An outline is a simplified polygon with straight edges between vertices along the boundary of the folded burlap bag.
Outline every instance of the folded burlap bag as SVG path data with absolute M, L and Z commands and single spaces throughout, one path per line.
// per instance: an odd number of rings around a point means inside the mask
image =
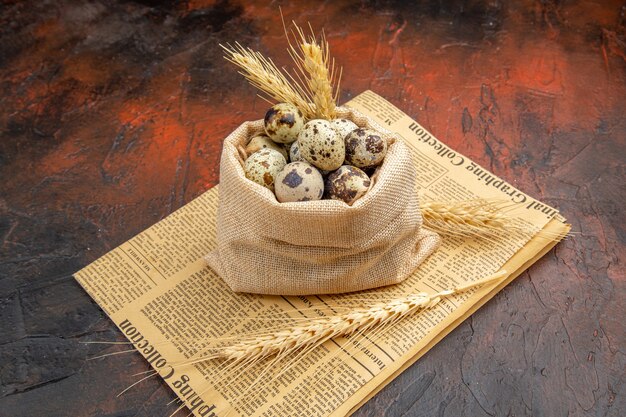
M 267 294 L 300 295 L 350 292 L 398 283 L 408 277 L 439 245 L 439 235 L 423 229 L 416 190 L 416 173 L 408 147 L 396 135 L 382 128 L 369 118 L 352 109 L 338 108 L 338 117 L 351 119 L 360 127 L 367 127 L 380 131 L 388 141 L 388 151 L 383 163 L 372 178 L 370 190 L 351 206 L 337 200 L 327 200 L 287 203 L 279 203 L 271 191 L 247 179 L 243 167 L 243 158 L 240 151 L 254 135 L 263 131 L 263 121 L 245 122 L 225 139 L 221 157 L 219 199 L 217 218 L 217 249 L 206 256 L 207 263 L 234 291 Z

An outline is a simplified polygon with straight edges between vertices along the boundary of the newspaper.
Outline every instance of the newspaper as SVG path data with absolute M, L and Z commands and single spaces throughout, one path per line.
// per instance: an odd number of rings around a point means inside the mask
M 311 353 L 277 379 L 256 385 L 252 401 L 236 401 L 241 395 L 250 396 L 248 388 L 257 375 L 251 370 L 226 384 L 216 382 L 219 362 L 204 362 L 192 365 L 179 365 L 200 353 L 212 341 L 235 330 L 254 331 L 254 317 L 280 313 L 294 317 L 319 317 L 332 306 L 349 300 L 350 295 L 291 297 L 234 294 L 202 259 L 216 244 L 215 221 L 219 187 L 214 187 L 164 219 L 76 273 L 75 278 L 111 318 L 129 340 L 196 416 L 252 415 L 263 416 L 348 416 L 557 243 L 549 236 L 564 235 L 569 229 L 557 210 L 534 199 L 443 144 L 416 122 L 375 93 L 366 91 L 347 103 L 402 136 L 413 152 L 421 186 L 420 197 L 435 200 L 486 198 L 511 200 L 510 214 L 541 233 L 534 234 L 511 232 L 499 241 L 445 238 L 443 245 L 402 284 L 369 292 L 373 303 L 388 291 L 432 293 L 486 277 L 504 268 L 509 274 L 495 283 L 448 297 L 435 307 L 405 319 L 373 341 L 363 338 L 331 340 Z

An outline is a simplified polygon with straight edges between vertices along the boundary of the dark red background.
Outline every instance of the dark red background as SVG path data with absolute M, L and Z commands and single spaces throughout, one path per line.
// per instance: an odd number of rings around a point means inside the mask
M 423 124 L 439 138 L 533 196 L 558 207 L 573 225 L 574 236 L 559 245 L 361 409 L 356 415 L 523 416 L 617 416 L 626 413 L 625 286 L 624 267 L 626 231 L 624 227 L 626 131 L 626 6 L 623 2 L 491 1 L 375 1 L 272 3 L 237 1 L 3 1 L 0 15 L 0 416 L 167 416 L 174 408 L 165 406 L 174 396 L 161 381 L 149 380 L 117 399 L 116 394 L 139 378 L 130 375 L 148 369 L 140 355 L 128 354 L 88 362 L 88 358 L 120 347 L 85 345 L 84 341 L 121 339 L 119 332 L 70 275 L 217 183 L 221 140 L 243 121 L 261 118 L 267 106 L 223 58 L 218 43 L 238 41 L 273 57 L 280 65 L 289 63 L 277 6 L 282 4 L 285 17 L 326 31 L 333 55 L 344 68 L 342 102 L 366 89 L 374 90 Z

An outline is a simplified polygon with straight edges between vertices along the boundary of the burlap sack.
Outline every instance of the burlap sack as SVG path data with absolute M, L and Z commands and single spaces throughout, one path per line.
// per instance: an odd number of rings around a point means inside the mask
M 423 229 L 416 190 L 416 174 L 410 153 L 403 141 L 355 110 L 340 107 L 338 116 L 352 120 L 360 127 L 370 127 L 382 133 L 389 142 L 388 152 L 383 163 L 373 178 L 370 190 L 351 206 L 339 201 L 326 200 L 290 203 L 279 203 L 271 191 L 245 178 L 242 157 L 237 147 L 244 147 L 249 139 L 263 130 L 263 121 L 245 122 L 225 139 L 221 158 L 219 198 L 217 217 L 217 249 L 206 256 L 209 266 L 222 277 L 234 291 L 266 294 L 297 295 L 350 292 L 398 283 L 411 274 L 425 258 L 435 250 L 439 243 L 439 235 Z

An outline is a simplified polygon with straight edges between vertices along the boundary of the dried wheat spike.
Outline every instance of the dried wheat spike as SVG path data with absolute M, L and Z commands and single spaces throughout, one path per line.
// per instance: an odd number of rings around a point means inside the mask
M 459 225 L 468 225 L 478 227 L 502 227 L 505 216 L 499 211 L 497 206 L 487 201 L 481 203 L 474 200 L 445 203 L 433 201 L 421 203 L 420 209 L 424 218 Z
M 484 200 L 470 200 L 466 201 L 444 202 L 420 202 L 420 209 L 424 222 L 424 226 L 442 234 L 479 237 L 484 236 L 495 236 L 498 231 L 510 228 L 519 229 L 513 218 L 506 216 L 503 212 L 502 204 Z
M 304 31 L 293 22 L 294 28 L 292 35 L 298 47 L 294 47 L 286 31 L 289 44 L 288 50 L 299 72 L 297 76 L 301 84 L 306 85 L 308 98 L 315 104 L 315 117 L 329 120 L 336 118 L 336 103 L 338 95 L 341 72 L 336 73 L 334 59 L 330 58 L 329 46 L 323 33 L 319 43 L 318 43 L 312 29 L 309 37 L 305 36 Z
M 417 293 L 376 305 L 369 308 L 361 309 L 345 314 L 313 319 L 306 325 L 283 330 L 264 336 L 245 339 L 233 344 L 222 346 L 215 354 L 195 359 L 187 363 L 196 363 L 208 360 L 219 359 L 230 361 L 234 364 L 243 362 L 248 363 L 260 361 L 265 358 L 275 356 L 279 358 L 286 357 L 299 351 L 312 349 L 333 338 L 376 330 L 393 323 L 423 309 L 431 308 L 439 303 L 442 298 L 454 294 L 501 279 L 508 273 L 504 269 L 487 278 L 453 289 L 440 292 L 435 294 Z
M 438 202 L 432 201 L 420 202 L 420 209 L 423 219 L 423 225 L 428 228 L 443 235 L 450 235 L 462 237 L 482 238 L 496 242 L 503 237 L 502 231 L 516 231 L 528 237 L 536 237 L 558 242 L 567 237 L 570 233 L 552 233 L 516 218 L 506 214 L 506 209 L 510 208 L 516 204 L 506 200 L 494 200 L 476 199 L 478 200 L 454 201 L 442 201 Z
M 311 103 L 304 89 L 296 83 L 291 83 L 287 78 L 276 66 L 271 59 L 265 58 L 261 53 L 242 46 L 236 42 L 235 46 L 229 45 L 220 45 L 224 50 L 226 54 L 225 59 L 242 69 L 241 74 L 255 87 L 265 93 L 266 97 L 260 96 L 269 102 L 272 103 L 267 97 L 274 99 L 279 102 L 285 102 L 293 104 L 302 111 L 305 117 L 310 118 L 314 117 L 315 113 L 314 107 Z

